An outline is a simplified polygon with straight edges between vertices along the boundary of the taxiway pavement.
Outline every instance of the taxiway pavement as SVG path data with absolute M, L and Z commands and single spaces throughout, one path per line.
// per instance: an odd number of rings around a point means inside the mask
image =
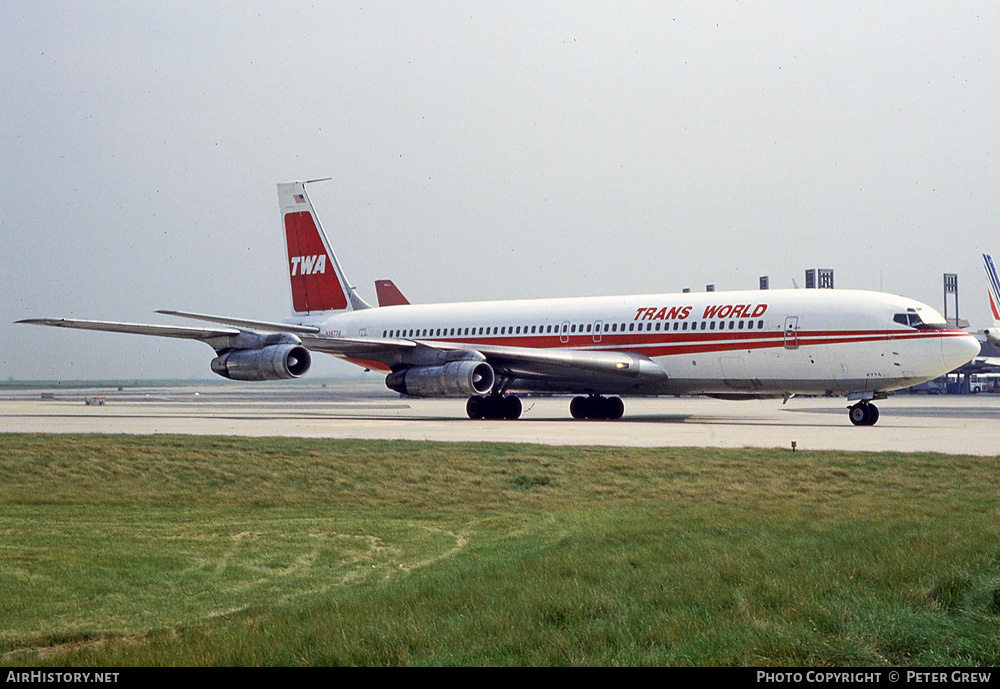
M 442 441 L 493 441 L 563 445 L 749 447 L 791 448 L 793 441 L 798 450 L 917 451 L 1000 456 L 1000 395 L 939 396 L 895 395 L 878 403 L 882 416 L 875 427 L 855 427 L 848 421 L 846 400 L 838 398 L 793 398 L 783 405 L 781 400 L 723 401 L 700 397 L 625 398 L 626 412 L 621 421 L 573 421 L 568 414 L 569 397 L 524 397 L 522 418 L 516 421 L 472 421 L 465 417 L 465 399 L 428 400 L 402 397 L 371 384 L 213 384 L 158 387 L 0 390 L 0 433 L 22 432 L 180 434 L 429 440 Z M 104 405 L 84 405 L 85 398 L 104 397 Z

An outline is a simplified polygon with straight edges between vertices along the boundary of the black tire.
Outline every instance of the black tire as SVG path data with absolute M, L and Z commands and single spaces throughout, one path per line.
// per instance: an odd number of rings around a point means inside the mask
M 482 396 L 473 396 L 468 399 L 466 407 L 467 414 L 470 419 L 484 419 L 487 406 L 487 400 Z
M 592 396 L 587 399 L 587 418 L 592 419 L 608 419 L 608 399 L 601 396 Z
M 513 395 L 503 397 L 502 400 L 503 417 L 510 420 L 514 420 L 519 418 L 522 412 L 522 404 L 520 399 Z
M 864 402 L 853 405 L 849 409 L 849 416 L 852 423 L 856 426 L 868 426 L 873 424 L 872 419 L 873 415 L 870 404 Z
M 606 418 L 610 420 L 618 420 L 622 418 L 624 411 L 624 402 L 618 397 L 613 397 L 608 399 L 606 407 L 607 411 Z

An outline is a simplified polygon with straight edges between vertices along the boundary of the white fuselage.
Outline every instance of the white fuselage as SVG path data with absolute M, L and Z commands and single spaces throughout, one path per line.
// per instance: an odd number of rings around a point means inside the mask
M 663 394 L 698 393 L 748 395 L 821 394 L 876 394 L 930 380 L 962 365 L 978 353 L 978 342 L 965 332 L 945 326 L 934 308 L 907 298 L 875 292 L 809 289 L 663 294 L 395 306 L 293 317 L 288 322 L 320 327 L 322 336 L 408 340 L 469 348 L 506 347 L 620 352 L 647 357 L 665 374 L 623 376 L 610 380 L 600 376 L 589 382 L 569 369 L 564 378 L 516 376 L 512 389 L 526 391 L 579 392 L 583 390 L 603 394 Z M 922 327 L 906 325 L 906 314 L 921 314 Z M 369 368 L 387 368 L 375 362 L 353 360 Z

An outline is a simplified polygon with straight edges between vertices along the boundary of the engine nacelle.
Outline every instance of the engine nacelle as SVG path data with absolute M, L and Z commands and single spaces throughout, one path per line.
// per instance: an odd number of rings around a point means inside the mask
M 994 327 L 983 330 L 989 343 L 995 346 L 1000 347 L 1000 327 Z
M 390 389 L 408 395 L 426 397 L 462 397 L 488 394 L 493 388 L 495 377 L 492 367 L 484 361 L 456 361 L 437 366 L 420 366 L 389 374 L 386 379 L 386 384 Z
M 211 362 L 212 371 L 219 375 L 233 380 L 258 381 L 289 379 L 301 377 L 309 370 L 311 363 L 311 356 L 308 350 L 299 345 L 281 344 L 254 349 L 236 349 L 221 354 Z

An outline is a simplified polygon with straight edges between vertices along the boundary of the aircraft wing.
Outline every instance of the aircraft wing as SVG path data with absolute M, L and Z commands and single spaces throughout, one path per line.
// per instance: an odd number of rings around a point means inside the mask
M 307 349 L 339 357 L 378 364 L 379 368 L 392 369 L 415 366 L 434 366 L 461 359 L 484 359 L 498 372 L 513 380 L 579 381 L 582 376 L 601 382 L 665 380 L 668 375 L 660 366 L 644 355 L 622 352 L 532 348 L 416 340 L 399 338 L 349 337 L 322 335 L 319 327 L 248 320 L 161 309 L 160 313 L 222 323 L 251 329 L 294 334 Z
M 430 342 L 392 338 L 350 338 L 315 335 L 300 335 L 302 344 L 309 349 L 340 357 L 377 362 L 388 368 L 400 366 L 431 366 L 462 359 L 485 360 L 499 373 L 512 380 L 580 381 L 582 377 L 606 383 L 614 381 L 640 382 L 655 379 L 662 381 L 668 376 L 660 366 L 644 355 L 624 352 L 532 348 L 489 345 L 473 345 L 466 343 Z
M 321 335 L 317 327 L 164 310 L 158 312 L 223 324 L 210 327 L 175 326 L 107 321 L 53 318 L 27 319 L 17 322 L 47 326 L 197 340 L 207 343 L 217 351 L 233 348 L 255 348 L 272 342 L 299 343 L 309 350 L 361 362 L 371 362 L 385 369 L 440 365 L 457 360 L 484 360 L 508 380 L 550 381 L 557 388 L 560 381 L 580 382 L 581 377 L 595 382 L 633 384 L 654 380 L 663 381 L 668 376 L 660 366 L 644 355 L 625 352 L 531 348 L 415 340 L 395 338 L 347 337 Z
M 259 331 L 301 333 L 320 333 L 320 328 L 313 326 L 244 319 L 197 313 L 172 310 L 157 310 L 157 313 L 235 326 L 235 327 Z
M 160 313 L 224 324 L 255 330 L 294 333 L 307 349 L 349 359 L 370 361 L 391 369 L 401 366 L 420 366 L 437 365 L 463 357 L 461 352 L 468 352 L 469 358 L 478 358 L 474 353 L 480 355 L 497 370 L 514 379 L 529 379 L 578 380 L 581 374 L 606 379 L 667 378 L 661 367 L 647 357 L 638 354 L 604 351 L 531 348 L 415 340 L 398 338 L 358 338 L 321 335 L 319 327 L 252 320 L 161 309 Z
M 1000 357 L 977 357 L 972 363 L 984 369 L 1000 370 Z
M 241 331 L 237 329 L 217 326 L 210 328 L 183 326 L 174 326 L 91 320 L 41 318 L 20 320 L 16 323 L 68 328 L 123 333 L 198 340 L 210 343 L 220 338 L 239 335 Z
M 552 378 L 556 379 L 577 378 L 582 374 L 616 377 L 650 377 L 666 379 L 667 374 L 660 366 L 644 355 L 625 352 L 609 351 L 553 349 L 485 345 L 475 347 L 475 351 L 480 352 L 493 367 L 517 378 L 526 379 L 539 379 Z M 462 345 L 441 345 L 445 347 L 466 348 Z

